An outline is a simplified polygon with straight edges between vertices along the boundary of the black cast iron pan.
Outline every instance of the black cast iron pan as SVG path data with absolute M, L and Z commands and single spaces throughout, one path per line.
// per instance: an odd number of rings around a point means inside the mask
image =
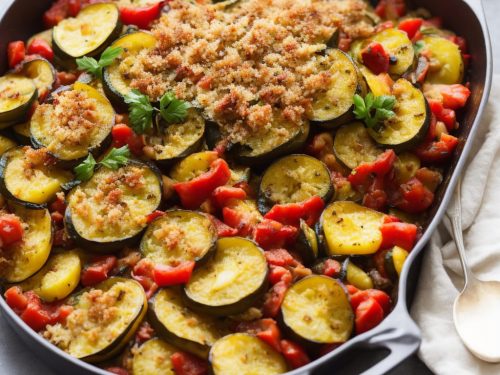
M 471 67 L 468 78 L 472 94 L 467 107 L 460 118 L 461 127 L 459 132 L 461 142 L 445 175 L 445 180 L 440 189 L 426 230 L 407 260 L 407 265 L 402 272 L 399 283 L 398 301 L 393 312 L 376 328 L 364 334 L 357 336 L 339 348 L 306 366 L 289 373 L 289 375 L 329 375 L 333 373 L 340 374 L 384 374 L 415 352 L 421 343 L 420 332 L 408 313 L 420 269 L 421 256 L 428 240 L 442 218 L 453 193 L 458 178 L 462 171 L 467 158 L 489 94 L 491 84 L 492 64 L 491 48 L 481 0 L 410 0 L 410 7 L 426 7 L 432 14 L 443 18 L 445 26 L 467 39 L 469 50 L 472 56 Z M 42 29 L 41 16 L 53 0 L 0 0 L 11 4 L 6 13 L 0 16 L 0 73 L 6 70 L 5 52 L 8 42 L 19 39 L 24 40 Z M 26 343 L 31 348 L 47 363 L 60 373 L 76 375 L 83 374 L 110 374 L 103 370 L 73 358 L 49 343 L 25 325 L 17 315 L 8 307 L 3 298 L 0 298 L 0 309 L 8 322 Z

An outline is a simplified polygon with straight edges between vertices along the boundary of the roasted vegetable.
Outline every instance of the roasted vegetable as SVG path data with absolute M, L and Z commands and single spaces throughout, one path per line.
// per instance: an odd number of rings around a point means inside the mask
M 36 100 L 38 96 L 38 91 L 33 80 L 20 75 L 11 74 L 0 77 L 0 128 L 5 128 L 19 122 L 25 121 L 29 111 Z
M 464 74 L 464 64 L 461 52 L 458 46 L 450 40 L 437 36 L 428 36 L 423 38 L 424 48 L 430 53 L 431 63 L 429 71 L 426 79 L 429 83 L 436 84 L 456 84 L 462 82 Z
M 57 77 L 55 69 L 49 61 L 43 58 L 39 57 L 38 58 L 30 59 L 24 63 L 22 69 L 21 74 L 33 80 L 37 88 L 39 97 L 44 99 L 48 93 L 53 89 L 56 82 Z
M 319 247 L 317 235 L 315 231 L 302 219 L 300 222 L 299 234 L 295 246 L 295 248 L 301 257 L 302 260 L 305 265 L 309 265 L 313 263 L 317 259 L 319 252 Z
M 149 375 L 153 374 L 162 375 L 175 375 L 172 364 L 170 359 L 171 355 L 175 353 L 177 349 L 159 338 L 155 338 L 147 341 L 143 344 L 134 352 L 132 362 L 132 370 L 134 375 Z
M 408 38 L 407 34 L 403 31 L 391 28 L 380 32 L 371 38 L 371 41 L 380 42 L 386 50 L 395 60 L 395 64 L 391 65 L 388 72 L 392 75 L 399 76 L 406 72 L 413 66 L 415 58 L 415 54 L 412 42 Z

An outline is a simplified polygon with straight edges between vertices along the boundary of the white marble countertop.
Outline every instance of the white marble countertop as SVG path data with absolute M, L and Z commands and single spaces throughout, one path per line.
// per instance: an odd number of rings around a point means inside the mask
M 2 316 L 0 319 L 0 332 L 2 332 L 0 343 L 0 374 L 11 375 L 25 375 L 29 374 L 44 375 L 59 375 L 50 369 L 37 357 L 33 353 L 18 337 L 8 325 Z M 500 15 L 500 0 L 484 0 L 487 16 L 489 19 L 489 25 L 493 47 L 495 72 L 500 74 L 500 23 L 495 22 L 495 15 Z M 11 0 L 0 0 L 0 14 L 11 2 Z M 417 373 L 407 368 L 405 373 Z

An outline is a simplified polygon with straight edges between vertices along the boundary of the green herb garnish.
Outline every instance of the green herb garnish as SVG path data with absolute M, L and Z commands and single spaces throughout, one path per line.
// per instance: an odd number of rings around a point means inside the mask
M 103 68 L 108 66 L 112 64 L 115 59 L 123 52 L 123 48 L 119 47 L 108 47 L 101 55 L 99 61 L 93 58 L 89 57 L 84 57 L 76 59 L 76 62 L 79 70 L 86 71 L 99 78 L 102 79 Z
M 421 39 L 414 44 L 414 50 L 416 55 L 420 54 L 425 47 L 425 44 Z
M 89 180 L 92 176 L 96 165 L 96 162 L 92 154 L 89 154 L 85 160 L 80 164 L 74 168 L 74 171 L 76 175 L 76 179 L 80 181 L 85 181 Z
M 356 118 L 363 121 L 368 128 L 376 128 L 385 120 L 391 117 L 395 116 L 395 114 L 392 110 L 396 104 L 396 100 L 394 96 L 388 96 L 384 95 L 375 97 L 371 92 L 363 99 L 360 95 L 356 94 L 354 97 L 354 103 L 355 107 L 354 112 Z
M 98 164 L 90 153 L 87 158 L 80 164 L 73 169 L 76 175 L 76 179 L 80 181 L 85 181 L 89 180 L 92 176 L 94 172 L 96 165 L 100 164 L 112 170 L 116 170 L 125 165 L 131 157 L 131 154 L 127 144 L 119 148 L 113 148 Z

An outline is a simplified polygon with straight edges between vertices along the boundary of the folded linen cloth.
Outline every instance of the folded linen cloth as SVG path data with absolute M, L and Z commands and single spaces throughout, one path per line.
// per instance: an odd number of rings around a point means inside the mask
M 418 355 L 434 373 L 441 375 L 451 374 L 456 375 L 467 374 L 496 375 L 500 374 L 500 364 L 490 364 L 482 361 L 473 356 L 462 343 L 455 329 L 453 321 L 453 302 L 463 287 L 463 276 L 457 250 L 452 240 L 448 219 L 444 218 L 433 236 L 425 253 L 419 282 L 411 313 L 422 331 L 422 344 Z M 474 143 L 470 158 L 463 174 L 462 193 L 462 209 L 465 247 L 468 261 L 473 271 L 481 280 L 500 280 L 500 107 L 500 74 L 493 77 L 493 85 L 490 98 Z M 452 201 L 450 209 L 454 206 Z

